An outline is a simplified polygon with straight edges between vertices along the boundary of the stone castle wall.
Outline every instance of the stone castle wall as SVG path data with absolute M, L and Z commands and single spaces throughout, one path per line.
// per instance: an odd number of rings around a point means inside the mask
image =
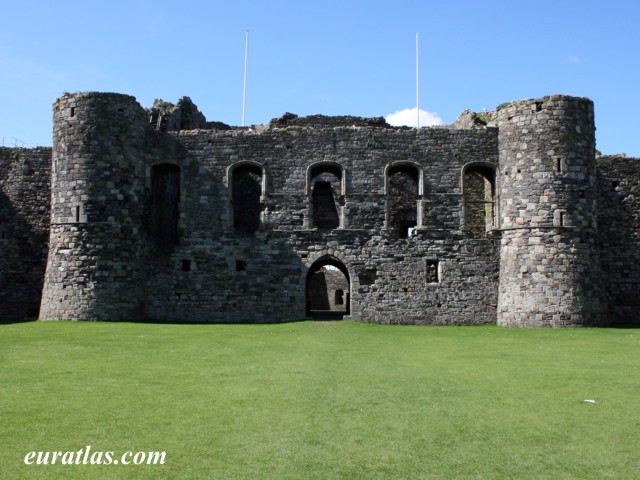
M 49 233 L 51 148 L 26 149 L 22 148 L 0 148 L 0 320 L 19 320 L 27 318 L 37 318 L 47 256 Z
M 640 159 L 623 157 L 601 156 L 597 161 L 599 246 L 603 280 L 608 306 L 608 317 L 612 325 L 640 324 Z
M 391 128 L 381 119 L 286 115 L 267 126 L 240 129 L 206 121 L 186 96 L 177 106 L 161 103 L 146 112 L 128 95 L 89 93 L 64 95 L 54 106 L 54 148 L 32 150 L 2 149 L 5 166 L 0 175 L 2 226 L 2 319 L 35 316 L 44 280 L 39 317 L 43 319 L 106 320 L 147 320 L 185 322 L 272 322 L 309 318 L 319 272 L 332 271 L 330 309 L 338 311 L 334 290 L 346 284 L 343 312 L 347 317 L 371 322 L 443 325 L 499 324 L 525 326 L 564 326 L 605 324 L 608 310 L 614 323 L 640 323 L 636 300 L 640 277 L 636 259 L 640 238 L 637 198 L 638 159 L 595 158 L 593 107 L 589 100 L 560 96 L 509 104 L 486 116 L 496 127 L 468 121 L 463 128 Z M 25 286 L 25 294 L 10 286 L 13 277 Z M 34 253 L 32 263 L 25 261 L 25 245 Z M 166 131 L 174 123 L 180 130 Z
M 148 278 L 148 317 L 172 320 L 217 321 L 260 321 L 291 320 L 305 317 L 307 273 L 319 259 L 335 259 L 347 268 L 351 282 L 351 317 L 381 323 L 456 324 L 492 323 L 495 319 L 497 256 L 493 240 L 471 238 L 461 230 L 461 203 L 460 172 L 466 161 L 496 162 L 497 131 L 406 130 L 342 127 L 325 129 L 279 128 L 260 132 L 238 131 L 227 132 L 193 131 L 173 134 L 185 151 L 169 160 L 180 166 L 182 186 L 181 191 L 180 242 L 168 256 L 150 259 L 154 273 Z M 387 223 L 385 169 L 397 162 L 411 163 L 422 175 L 423 194 L 414 199 L 417 210 L 420 203 L 420 226 L 412 237 L 400 238 Z M 262 212 L 258 232 L 240 236 L 234 229 L 231 185 L 234 167 L 240 169 L 245 165 L 259 165 L 263 170 Z M 313 226 L 311 180 L 314 169 L 328 169 L 339 174 L 339 227 L 323 230 Z M 437 286 L 430 283 L 426 276 L 427 260 L 438 262 L 442 278 Z M 186 262 L 191 270 L 182 270 Z

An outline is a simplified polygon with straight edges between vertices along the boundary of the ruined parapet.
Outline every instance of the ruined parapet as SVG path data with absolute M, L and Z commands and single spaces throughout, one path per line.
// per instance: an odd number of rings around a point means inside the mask
M 311 115 L 303 117 L 290 113 L 284 113 L 281 117 L 272 119 L 269 123 L 269 128 L 283 128 L 292 127 L 321 129 L 326 128 L 343 128 L 356 127 L 360 128 L 367 127 L 392 128 L 383 117 L 374 117 L 370 118 L 354 116 L 337 116 Z
M 451 128 L 458 129 L 473 129 L 486 128 L 490 120 L 489 114 L 485 112 L 479 113 L 473 112 L 470 110 L 464 110 L 458 117 L 451 126 Z
M 215 121 L 215 125 L 208 124 L 204 115 L 199 110 L 189 97 L 181 97 L 176 105 L 156 98 L 153 106 L 147 110 L 148 119 L 152 128 L 163 131 L 175 131 L 201 129 L 212 127 L 222 129 L 230 127 Z
M 516 102 L 498 108 L 496 116 L 499 129 L 500 176 L 499 181 L 499 225 L 502 232 L 498 313 L 498 324 L 510 326 L 559 326 L 600 325 L 604 320 L 604 308 L 598 258 L 596 210 L 596 172 L 593 103 L 588 99 L 563 96 L 551 96 L 540 99 Z
M 50 245 L 40 313 L 40 319 L 115 320 L 141 317 L 142 285 L 139 276 L 143 237 L 141 229 L 144 203 L 145 156 L 149 154 L 144 143 L 149 129 L 145 112 L 132 96 L 103 93 L 79 93 L 62 96 L 54 105 L 54 131 L 52 164 Z

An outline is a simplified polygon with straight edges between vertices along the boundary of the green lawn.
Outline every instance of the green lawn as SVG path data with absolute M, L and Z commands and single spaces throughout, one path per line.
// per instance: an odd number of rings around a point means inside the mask
M 271 325 L 167 325 L 157 324 L 42 322 L 0 325 L 0 477 L 10 479 L 31 478 L 250 479 L 635 479 L 640 478 L 640 329 L 510 329 L 495 327 L 417 327 L 372 325 L 346 322 L 306 322 Z M 29 451 L 77 451 L 88 446 L 95 452 L 166 451 L 165 465 L 25 465 L 22 460 Z

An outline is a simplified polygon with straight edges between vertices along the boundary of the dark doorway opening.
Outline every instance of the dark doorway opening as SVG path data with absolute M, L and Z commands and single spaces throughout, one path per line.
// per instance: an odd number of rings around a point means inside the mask
M 236 232 L 243 234 L 253 234 L 259 229 L 260 223 L 260 219 L 263 206 L 261 201 L 263 174 L 262 169 L 254 165 L 247 164 L 238 167 L 233 171 L 232 184 L 232 195 L 233 221 Z
M 316 320 L 342 320 L 344 315 L 350 315 L 350 280 L 348 271 L 344 264 L 336 258 L 328 256 L 315 262 L 308 271 L 306 281 L 306 316 Z
M 161 164 L 153 167 L 151 173 L 151 226 L 150 224 L 151 235 L 158 247 L 163 248 L 170 248 L 178 244 L 179 236 L 178 236 L 180 189 L 180 167 L 170 164 Z

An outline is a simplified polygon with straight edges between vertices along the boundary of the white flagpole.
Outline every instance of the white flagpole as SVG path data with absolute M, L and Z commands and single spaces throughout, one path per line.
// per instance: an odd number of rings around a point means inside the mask
M 417 121 L 417 128 L 420 128 L 420 119 L 419 96 L 419 44 L 418 33 L 416 33 L 416 99 Z
M 249 32 L 247 29 L 246 33 L 245 50 L 244 66 L 243 85 L 243 93 L 242 116 L 242 125 L 244 128 L 245 124 L 246 100 L 247 73 L 248 54 L 249 38 Z

